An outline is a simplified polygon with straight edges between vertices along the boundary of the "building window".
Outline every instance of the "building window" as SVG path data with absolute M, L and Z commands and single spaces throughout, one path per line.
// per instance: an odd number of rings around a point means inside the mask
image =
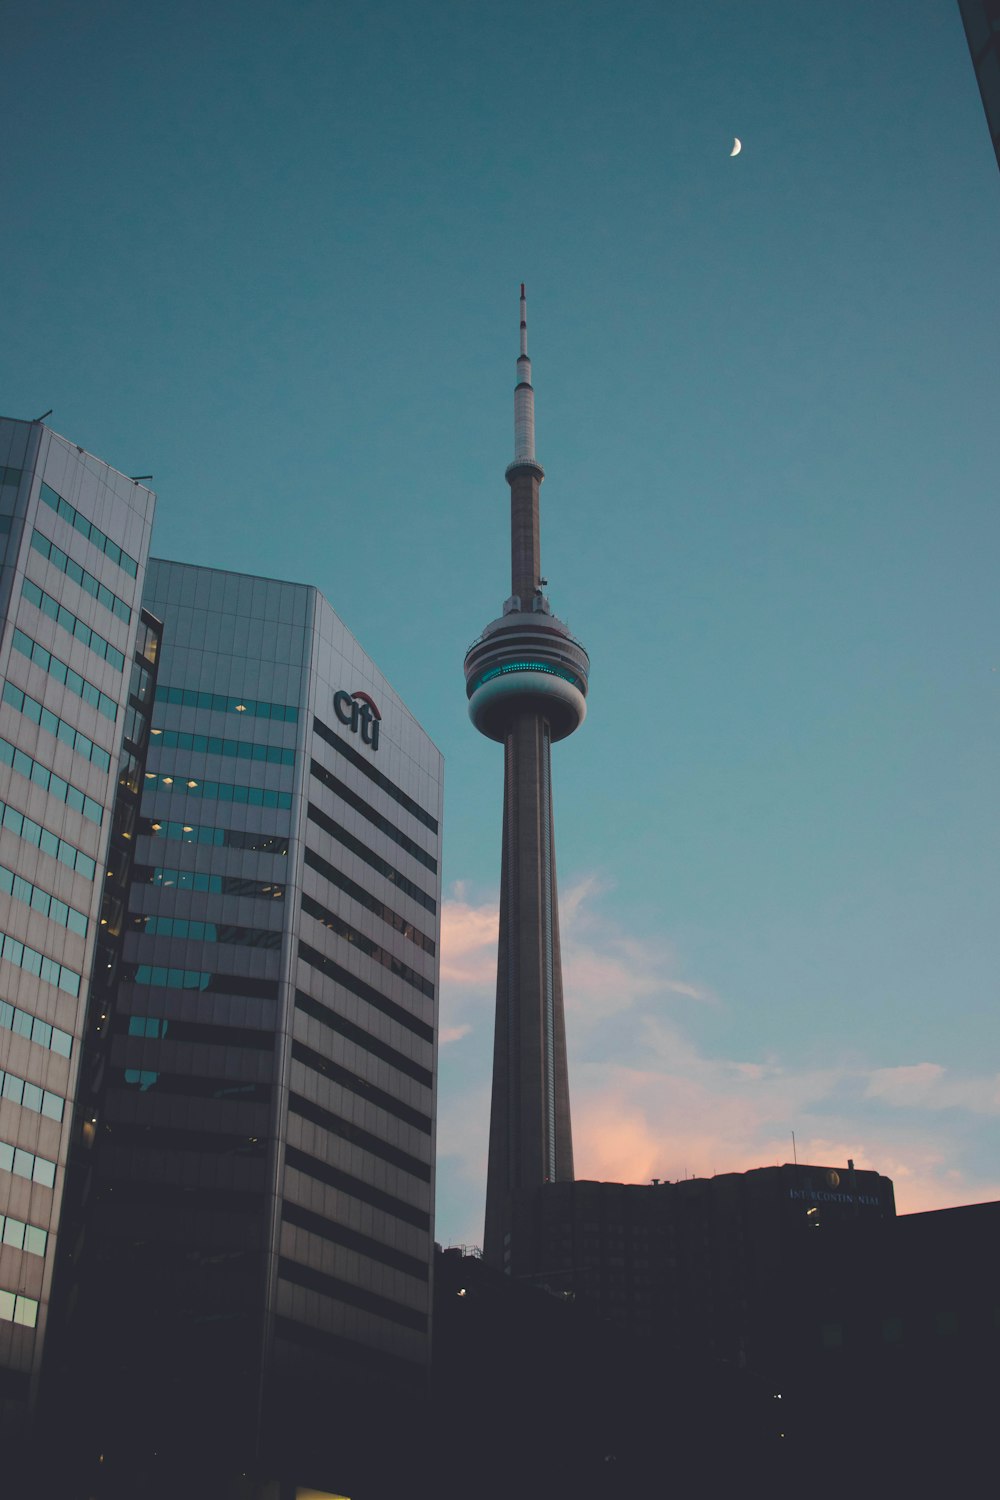
M 0 1320 L 22 1325 L 33 1329 L 37 1322 L 39 1304 L 35 1299 L 11 1292 L 0 1290 Z
M 270 949 L 281 949 L 282 930 L 252 928 L 151 914 L 138 913 L 130 915 L 130 924 L 132 928 L 150 935 L 170 936 L 196 941 L 214 942 Z
M 155 665 L 160 644 L 160 634 L 143 620 L 140 620 L 136 641 L 136 656 L 142 658 L 151 665 Z
M 86 915 L 25 879 L 12 870 L 0 865 L 0 891 L 40 912 L 50 920 L 82 937 L 86 937 L 88 924 Z
M 436 950 L 434 941 L 407 920 L 325 860 L 310 848 L 304 849 L 304 861 L 327 881 L 382 919 L 418 947 L 433 956 Z
M 12 643 L 14 648 L 77 696 L 94 708 L 105 717 L 114 722 L 117 717 L 118 705 L 116 700 L 107 695 L 61 660 L 19 629 L 14 630 Z
M 59 1121 L 63 1118 L 65 1100 L 60 1096 L 31 1083 L 9 1072 L 0 1071 L 0 1096 L 31 1112 L 44 1115 L 49 1118 Z
M 315 760 L 311 760 L 311 775 L 350 806 L 375 827 L 385 834 L 432 872 L 437 873 L 438 864 L 435 858 L 388 819 L 379 814 L 360 796 Z
M 0 1000 L 0 1028 L 22 1036 L 47 1050 L 51 1050 L 67 1058 L 72 1054 L 72 1035 L 17 1007 L 6 1001 Z
M 278 981 L 250 977 L 143 964 L 131 964 L 121 970 L 121 982 L 144 986 L 161 987 L 230 994 L 273 1000 L 277 998 Z
M 258 878 L 246 878 L 213 874 L 181 869 L 135 865 L 132 872 L 133 884 L 151 884 L 165 889 L 192 890 L 209 893 L 235 895 L 261 899 L 282 901 L 286 898 L 284 885 Z
M 310 802 L 307 809 L 307 816 L 316 826 L 336 840 L 345 848 L 356 855 L 400 890 L 433 914 L 437 909 L 436 900 L 419 886 L 353 836 L 341 825 Z
M 41 978 L 56 987 L 76 997 L 80 993 L 81 975 L 6 934 L 0 933 L 0 957 L 18 967 Z
M 101 804 L 64 780 L 4 739 L 0 739 L 0 764 L 6 764 L 47 791 L 54 797 L 96 824 L 101 825 L 104 810 Z M 5 684 L 3 696 L 5 701 L 13 701 L 6 695 L 10 684 Z M 24 694 L 17 694 L 23 700 Z
M 321 739 L 382 790 L 432 832 L 436 834 L 439 830 L 438 820 L 392 781 L 373 766 L 338 734 L 327 726 L 319 718 L 314 718 L 314 731 Z
M 137 562 L 47 484 L 42 481 L 40 489 L 40 498 L 45 503 L 133 578 L 137 577 Z
M 128 624 L 131 619 L 131 610 L 128 605 L 95 577 L 38 531 L 33 530 L 31 546 L 62 572 L 81 587 L 118 618 Z
M 44 828 L 10 805 L 0 801 L 0 824 L 30 845 L 55 858 L 89 880 L 93 881 L 96 871 L 96 862 L 72 844 Z
M 207 825 L 193 825 L 176 821 L 140 818 L 138 832 L 142 835 L 171 839 L 193 844 L 204 844 L 217 847 L 232 847 L 285 857 L 288 853 L 288 835 L 238 830 Z
M 86 736 L 9 682 L 5 682 L 3 690 L 3 701 L 34 723 L 64 742 L 83 758 L 105 771 L 111 770 L 111 757 L 109 752 L 97 745 Z
M 293 749 L 221 737 L 165 729 L 153 726 L 151 733 L 158 747 L 186 750 L 288 766 L 295 764 L 295 753 Z
M 0 1215 L 0 1243 L 40 1257 L 44 1257 L 47 1245 L 47 1232 L 13 1217 Z
M 303 894 L 301 898 L 301 908 L 306 914 L 365 954 L 429 998 L 433 999 L 435 991 L 433 983 L 412 969 L 388 951 L 310 896 Z
M 22 596 L 75 638 L 80 640 L 99 656 L 119 671 L 123 671 L 125 662 L 124 654 L 31 580 L 26 578 L 22 585 Z
M 160 773 L 146 772 L 146 789 L 167 792 L 237 804 L 284 809 L 291 808 L 292 798 L 290 793 L 275 791 L 271 789 L 203 780 L 176 774 L 172 772 Z
M 36 1184 L 49 1188 L 55 1184 L 56 1163 L 20 1148 L 16 1148 L 4 1142 L 0 1142 L 0 1171 L 10 1172 Z
M 298 721 L 298 710 L 295 706 L 255 700 L 241 696 L 225 695 L 161 685 L 157 685 L 156 702 L 221 712 L 230 712 L 274 721 L 294 723 Z

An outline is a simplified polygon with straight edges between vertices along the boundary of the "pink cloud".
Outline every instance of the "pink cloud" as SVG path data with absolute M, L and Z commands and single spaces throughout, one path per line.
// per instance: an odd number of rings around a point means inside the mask
M 438 1038 L 440 1046 L 447 1045 L 460 1040 L 471 1033 L 473 1027 L 468 1023 L 456 1025 L 439 1027 Z
M 701 1056 L 674 1032 L 674 1057 L 668 1062 L 669 1040 L 662 1034 L 644 1069 L 581 1062 L 574 1071 L 573 1118 L 577 1177 L 613 1181 L 676 1180 L 687 1175 L 707 1176 L 791 1161 L 838 1165 L 853 1159 L 859 1168 L 876 1170 L 893 1179 L 899 1212 L 913 1212 L 1000 1197 L 1000 1180 L 982 1176 L 964 1165 L 962 1132 L 943 1134 L 936 1119 L 883 1116 L 873 1119 L 864 1104 L 869 1074 L 853 1065 L 822 1071 L 769 1064 L 751 1066 Z M 975 1099 L 975 1080 L 963 1087 Z
M 792 1160 L 794 1130 L 798 1161 L 878 1170 L 894 1180 L 899 1211 L 911 1212 L 1000 1197 L 1000 1180 L 977 1173 L 968 1160 L 967 1123 L 1000 1113 L 1000 1079 L 994 1076 L 961 1077 L 933 1061 L 872 1068 L 856 1056 L 835 1056 L 822 1069 L 789 1056 L 708 1056 L 693 1038 L 691 1000 L 726 1006 L 684 970 L 675 949 L 666 939 L 648 940 L 622 929 L 605 912 L 600 881 L 590 877 L 571 883 L 560 899 L 576 1168 L 578 1178 L 638 1182 L 742 1171 Z M 439 1132 L 443 1168 L 465 1206 L 450 1237 L 472 1241 L 480 1232 L 485 1186 L 498 913 L 495 897 L 477 902 L 459 885 L 442 909 L 442 1041 L 471 1040 L 443 1056 Z M 622 1037 L 621 1053 L 609 1052 L 609 1033 Z
M 442 903 L 441 924 L 441 984 L 493 989 L 495 985 L 499 915 L 497 902 L 490 901 L 475 905 L 453 896 Z

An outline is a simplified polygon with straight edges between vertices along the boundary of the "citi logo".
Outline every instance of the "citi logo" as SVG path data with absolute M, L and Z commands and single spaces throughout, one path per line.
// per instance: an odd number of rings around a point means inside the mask
M 334 694 L 333 701 L 334 711 L 339 721 L 356 733 L 360 730 L 362 741 L 370 746 L 374 753 L 378 748 L 381 715 L 371 696 L 361 690 L 350 694 L 343 690 L 339 690 Z

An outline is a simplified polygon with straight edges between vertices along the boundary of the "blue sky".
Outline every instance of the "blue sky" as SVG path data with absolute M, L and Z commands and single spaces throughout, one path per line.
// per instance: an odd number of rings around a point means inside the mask
M 903 1210 L 1000 1197 L 1000 1078 L 997 1043 L 997 531 L 996 371 L 1000 181 L 953 0 L 847 0 L 836 6 L 745 0 L 474 0 L 60 4 L 39 0 L 4 19 L 1 410 L 27 418 L 53 407 L 52 426 L 126 472 L 155 474 L 158 555 L 316 583 L 388 675 L 447 756 L 446 886 L 438 1237 L 479 1241 L 488 1099 L 501 788 L 499 753 L 465 719 L 462 655 L 509 591 L 506 531 L 519 280 L 527 281 L 543 491 L 543 559 L 553 605 L 591 650 L 589 721 L 554 757 L 578 1174 L 638 1180 L 743 1168 L 798 1157 L 871 1166 L 893 1175 Z

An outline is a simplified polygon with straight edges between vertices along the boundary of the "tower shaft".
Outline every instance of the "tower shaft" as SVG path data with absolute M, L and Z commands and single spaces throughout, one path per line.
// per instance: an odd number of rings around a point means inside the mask
M 545 716 L 527 709 L 514 715 L 504 738 L 505 772 L 500 918 L 485 1246 L 486 1259 L 503 1264 L 508 1194 L 512 1188 L 574 1178 L 559 929 L 551 781 L 551 729 Z

